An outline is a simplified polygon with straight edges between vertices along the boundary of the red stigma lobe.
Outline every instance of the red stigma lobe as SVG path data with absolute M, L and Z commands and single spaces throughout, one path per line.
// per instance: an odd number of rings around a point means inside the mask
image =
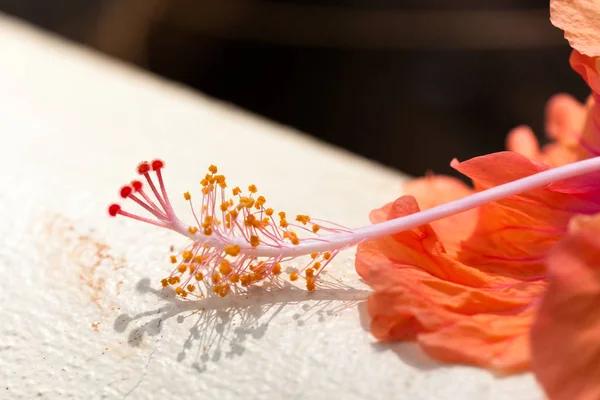
M 137 168 L 137 172 L 142 175 L 150 171 L 150 164 L 147 162 L 143 162 L 139 164 Z
M 164 167 L 164 162 L 161 160 L 157 159 L 153 161 L 152 162 L 151 164 L 153 172 L 154 171 L 157 171 Z
M 113 204 L 109 206 L 108 211 L 110 216 L 115 217 L 121 210 L 121 209 L 120 205 L 116 204 Z
M 120 189 L 120 195 L 122 198 L 126 198 L 131 194 L 133 190 L 131 186 L 125 186 Z

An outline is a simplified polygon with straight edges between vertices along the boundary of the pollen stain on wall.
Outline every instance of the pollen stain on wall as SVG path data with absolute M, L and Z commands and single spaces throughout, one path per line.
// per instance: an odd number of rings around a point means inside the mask
M 62 289 L 68 285 L 67 292 L 77 291 L 82 301 L 94 304 L 98 315 L 89 322 L 92 330 L 99 331 L 102 323 L 106 318 L 114 314 L 118 309 L 117 301 L 123 280 L 114 280 L 115 272 L 125 267 L 126 260 L 113 255 L 108 245 L 94 237 L 93 231 L 84 232 L 76 226 L 75 222 L 66 216 L 58 214 L 44 216 L 43 225 L 41 229 L 40 242 L 37 246 L 38 256 L 43 265 L 43 270 L 52 286 Z

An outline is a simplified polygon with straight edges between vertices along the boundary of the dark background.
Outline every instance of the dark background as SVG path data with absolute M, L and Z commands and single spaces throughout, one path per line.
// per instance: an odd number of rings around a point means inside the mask
M 560 31 L 553 28 L 548 19 L 548 0 L 282 0 L 0 0 L 0 10 L 139 66 L 285 124 L 291 125 L 319 138 L 414 175 L 430 171 L 449 173 L 448 162 L 454 157 L 462 159 L 503 149 L 506 132 L 518 124 L 529 124 L 542 137 L 544 104 L 552 94 L 566 91 L 583 100 L 588 93 L 584 82 L 568 67 L 569 48 Z

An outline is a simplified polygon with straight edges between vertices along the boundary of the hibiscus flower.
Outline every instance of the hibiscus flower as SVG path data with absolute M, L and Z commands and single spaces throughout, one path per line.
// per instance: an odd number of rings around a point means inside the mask
M 529 333 L 541 299 L 547 288 L 546 261 L 549 251 L 565 234 L 569 221 L 574 215 L 600 212 L 600 187 L 587 185 L 581 180 L 571 180 L 499 201 L 401 233 L 363 243 L 357 249 L 356 270 L 375 291 L 368 301 L 372 333 L 381 340 L 415 339 L 434 358 L 445 361 L 470 363 L 505 373 L 525 371 L 530 365 Z M 454 162 L 454 167 L 472 179 L 476 189 L 471 189 L 456 179 L 445 177 L 428 177 L 411 182 L 405 189 L 409 194 L 371 213 L 371 220 L 375 223 L 418 212 L 419 204 L 425 209 L 495 186 L 543 171 L 550 167 L 513 152 L 503 152 L 473 159 L 462 163 Z
M 503 374 L 532 369 L 550 396 L 557 399 L 600 399 L 600 271 L 600 217 L 586 217 L 600 212 L 600 179 L 596 175 L 571 179 L 520 195 L 511 197 L 398 234 L 362 243 L 357 250 L 356 269 L 375 292 L 368 300 L 372 334 L 381 341 L 415 339 L 427 353 L 438 360 L 478 365 Z M 370 213 L 372 222 L 377 223 L 413 213 L 561 165 L 600 155 L 600 81 L 598 73 L 600 48 L 600 1 L 582 0 L 552 0 L 552 22 L 562 29 L 574 48 L 570 61 L 573 68 L 586 80 L 593 93 L 584 106 L 568 95 L 557 95 L 547 105 L 546 133 L 552 142 L 541 148 L 529 127 L 519 127 L 510 132 L 507 139 L 508 151 L 479 157 L 460 163 L 453 160 L 452 167 L 472 179 L 473 189 L 454 178 L 436 176 L 418 179 L 405 186 L 405 196 Z

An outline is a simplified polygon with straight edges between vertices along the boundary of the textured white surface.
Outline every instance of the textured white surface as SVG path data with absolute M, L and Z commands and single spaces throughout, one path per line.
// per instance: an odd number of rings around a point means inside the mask
M 117 199 L 117 187 L 134 177 L 133 169 L 139 160 L 161 156 L 167 163 L 165 174 L 172 193 L 195 188 L 208 163 L 216 163 L 233 184 L 255 183 L 274 206 L 293 212 L 308 213 L 350 226 L 366 224 L 368 211 L 398 196 L 403 176 L 205 97 L 92 54 L 2 17 L 0 21 L 0 154 L 3 170 L 0 176 L 0 280 L 0 398 L 114 398 L 327 399 L 537 399 L 542 397 L 529 374 L 501 380 L 474 368 L 441 366 L 427 359 L 412 345 L 377 346 L 366 331 L 360 305 L 369 292 L 353 271 L 354 250 L 344 252 L 329 268 L 328 282 L 338 282 L 340 289 L 322 289 L 311 295 L 294 288 L 259 292 L 248 297 L 183 303 L 160 295 L 157 282 L 170 268 L 166 260 L 170 247 L 183 241 L 167 231 L 107 217 L 106 205 Z

